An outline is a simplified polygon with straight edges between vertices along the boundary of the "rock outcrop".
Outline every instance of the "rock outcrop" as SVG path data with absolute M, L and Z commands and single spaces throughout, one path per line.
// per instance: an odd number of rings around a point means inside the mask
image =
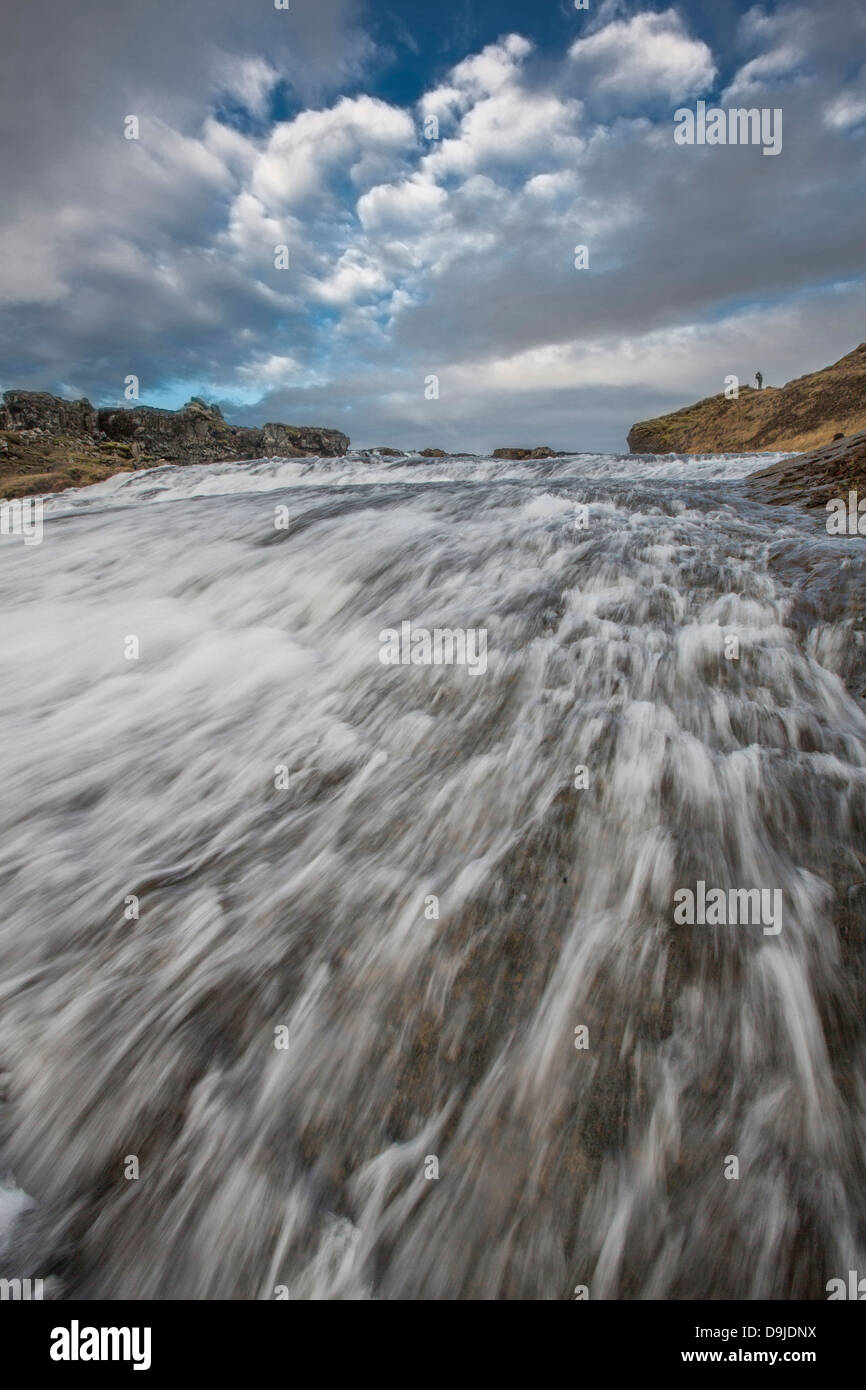
M 553 458 L 559 456 L 557 452 L 546 446 L 538 446 L 533 448 L 507 447 L 494 449 L 492 457 L 501 459 L 514 460 L 527 460 Z
M 297 427 L 274 423 L 255 428 L 228 425 L 218 407 L 194 398 L 177 412 L 149 407 L 100 409 L 98 413 L 98 429 L 105 438 L 137 445 L 142 453 L 158 456 L 166 462 L 195 463 L 250 459 L 274 456 L 341 455 L 349 448 L 349 439 L 341 432 L 313 427 Z
M 351 446 L 348 437 L 340 431 L 310 426 L 292 426 L 274 422 L 258 428 L 228 425 L 219 408 L 195 397 L 178 412 L 144 406 L 96 409 L 86 399 L 70 402 L 46 393 L 12 390 L 6 392 L 0 407 L 0 496 L 11 498 L 35 492 L 49 492 L 99 481 L 117 471 L 150 467 L 162 464 L 197 464 L 227 461 L 249 461 L 264 457 L 340 456 Z
M 747 491 L 760 500 L 780 504 L 796 503 L 809 508 L 824 508 L 831 499 L 847 499 L 850 492 L 857 492 L 859 498 L 866 499 L 866 430 L 807 454 L 798 454 L 781 460 L 768 467 L 748 476 Z
M 33 392 L 21 390 L 11 390 L 6 392 L 0 407 L 0 429 L 7 431 L 37 430 L 50 435 L 68 434 L 79 438 L 92 438 L 98 431 L 97 413 L 88 400 L 68 401 L 43 392 Z
M 866 342 L 833 365 L 790 382 L 781 388 L 740 386 L 738 399 L 727 400 L 721 393 L 668 415 L 634 424 L 627 438 L 631 453 L 674 453 L 805 451 L 822 447 L 837 435 L 849 436 L 866 428 Z

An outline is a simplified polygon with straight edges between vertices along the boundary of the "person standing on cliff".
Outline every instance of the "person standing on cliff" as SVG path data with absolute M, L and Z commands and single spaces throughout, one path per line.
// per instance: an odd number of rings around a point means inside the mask
M 758 371 L 755 378 L 757 383 L 757 389 L 760 390 L 762 389 L 763 378 L 762 373 Z

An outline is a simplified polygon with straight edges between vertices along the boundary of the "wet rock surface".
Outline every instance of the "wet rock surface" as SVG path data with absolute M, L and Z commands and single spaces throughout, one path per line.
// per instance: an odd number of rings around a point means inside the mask
M 866 497 L 866 430 L 811 452 L 788 457 L 748 477 L 748 491 L 755 497 L 771 503 L 782 504 L 798 503 L 809 508 L 825 508 L 828 501 L 844 496 L 852 490 L 859 491 L 861 497 Z

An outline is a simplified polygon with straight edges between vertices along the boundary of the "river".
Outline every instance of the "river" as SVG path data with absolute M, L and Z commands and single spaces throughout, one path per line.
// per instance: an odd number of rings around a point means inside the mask
M 47 1297 L 98 1299 L 822 1299 L 828 1279 L 866 1270 L 866 973 L 866 674 L 863 540 L 827 536 L 820 517 L 750 501 L 745 476 L 771 459 L 577 456 L 521 464 L 477 459 L 375 461 L 356 456 L 133 473 L 47 501 L 41 545 L 0 539 L 0 897 L 1 1275 L 44 1278 Z M 674 894 L 697 886 L 781 891 L 782 926 L 676 924 Z M 403 625 L 486 633 L 486 665 L 382 664 L 382 633 Z

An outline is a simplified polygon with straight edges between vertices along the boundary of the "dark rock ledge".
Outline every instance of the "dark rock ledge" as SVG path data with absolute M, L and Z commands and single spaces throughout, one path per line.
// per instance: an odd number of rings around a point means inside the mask
M 860 499 L 866 499 L 866 429 L 808 453 L 791 455 L 758 472 L 749 475 L 746 488 L 752 495 L 764 501 L 779 504 L 799 504 L 809 508 L 825 508 L 828 501 L 837 498 L 847 498 L 850 491 L 857 491 Z
M 258 428 L 228 425 L 219 408 L 195 397 L 178 412 L 143 406 L 96 409 L 86 399 L 70 402 L 43 392 L 7 390 L 0 406 L 0 496 L 11 498 L 39 492 L 50 492 L 99 481 L 118 471 L 152 467 L 164 464 L 200 464 L 227 461 L 249 461 L 266 457 L 340 456 L 348 450 L 351 441 L 342 432 L 326 428 L 268 423 Z

